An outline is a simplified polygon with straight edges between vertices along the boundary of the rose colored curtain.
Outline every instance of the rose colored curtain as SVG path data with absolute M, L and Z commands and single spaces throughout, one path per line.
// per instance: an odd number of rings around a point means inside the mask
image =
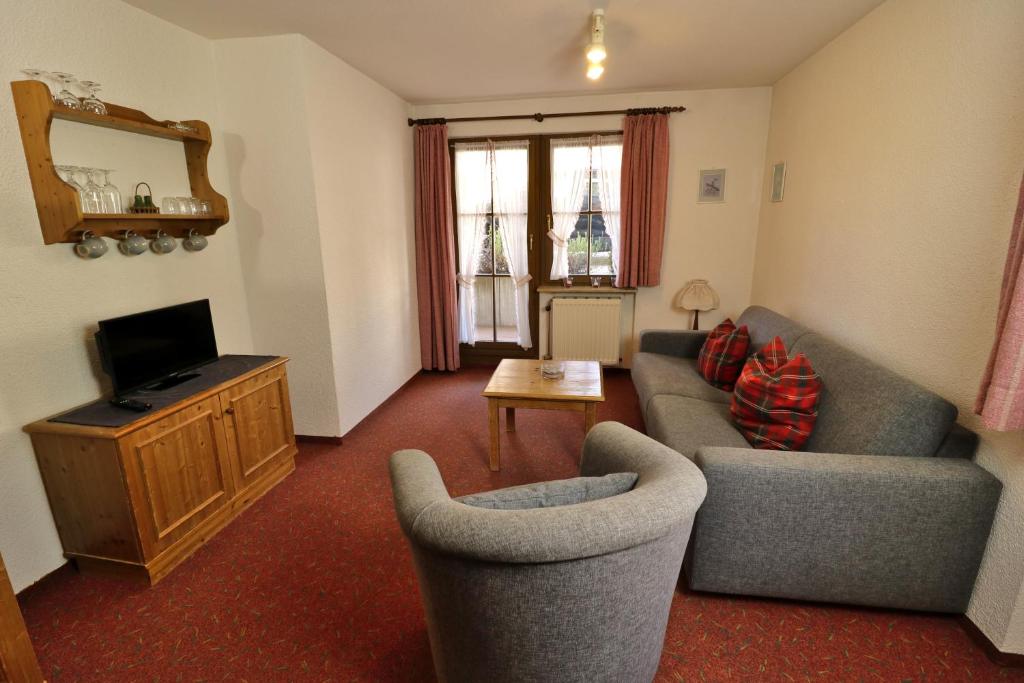
M 421 357 L 422 367 L 427 370 L 457 370 L 459 366 L 458 327 L 453 223 L 450 198 L 451 173 L 446 124 L 419 125 L 415 129 L 415 227 L 417 288 Z
M 651 114 L 633 114 L 625 116 L 621 169 L 621 234 L 619 249 L 619 265 L 616 282 L 619 287 L 655 286 L 659 285 L 665 225 L 669 151 L 668 114 L 655 113 Z
M 986 427 L 994 430 L 1005 431 L 1024 429 L 1024 286 L 1022 266 L 1024 259 L 1024 179 L 1022 179 L 1012 230 L 1008 255 L 1005 265 L 996 328 L 996 336 L 975 406 L 975 412 L 982 416 L 982 420 Z

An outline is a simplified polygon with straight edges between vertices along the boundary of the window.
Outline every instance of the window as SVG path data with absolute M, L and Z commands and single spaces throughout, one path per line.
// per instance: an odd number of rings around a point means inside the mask
M 622 140 L 620 135 L 595 135 L 587 137 L 551 139 L 550 165 L 551 215 L 549 237 L 552 243 L 551 281 L 577 276 L 614 276 L 616 271 L 620 217 L 619 198 Z

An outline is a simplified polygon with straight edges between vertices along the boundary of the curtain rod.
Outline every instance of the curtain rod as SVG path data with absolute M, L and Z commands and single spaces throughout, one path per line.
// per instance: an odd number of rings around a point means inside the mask
M 589 111 L 581 112 L 540 113 L 519 115 L 507 115 L 471 117 L 408 119 L 408 126 L 420 125 L 439 124 L 463 122 L 532 119 L 540 123 L 547 118 L 577 117 L 611 115 L 666 114 L 687 111 L 684 106 L 666 106 L 660 107 L 636 108 L 620 110 Z

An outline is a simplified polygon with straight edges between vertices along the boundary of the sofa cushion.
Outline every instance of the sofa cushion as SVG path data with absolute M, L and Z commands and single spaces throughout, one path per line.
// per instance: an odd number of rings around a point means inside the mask
M 815 333 L 801 335 L 790 351 L 804 353 L 821 377 L 822 387 L 815 429 L 806 445 L 806 450 L 820 452 L 878 455 L 933 456 L 955 422 L 958 409 L 943 398 Z
M 750 448 L 750 445 L 732 424 L 727 404 L 674 395 L 657 395 L 650 400 L 646 416 L 646 424 L 648 435 L 682 454 L 692 460 L 697 449 L 703 446 L 717 446 Z
M 750 353 L 757 351 L 767 344 L 776 336 L 780 337 L 787 350 L 792 351 L 797 340 L 810 331 L 808 329 L 788 318 L 766 308 L 758 306 L 750 306 L 738 317 L 736 325 L 747 325 L 750 338 Z
M 702 378 L 696 367 L 696 358 L 680 358 L 661 354 L 640 352 L 633 355 L 631 375 L 639 397 L 642 411 L 646 415 L 650 400 L 655 396 L 663 394 L 678 395 L 726 404 L 730 401 L 731 393 L 711 386 Z
M 713 329 L 706 339 L 698 355 L 697 368 L 701 376 L 711 385 L 726 391 L 732 391 L 742 369 L 747 355 L 750 339 L 746 326 L 737 327 L 728 318 Z
M 459 502 L 476 507 L 503 510 L 516 510 L 554 507 L 576 504 L 606 498 L 626 492 L 633 488 L 638 478 L 638 474 L 634 472 L 619 472 L 597 477 L 579 477 L 511 487 L 482 493 L 463 496 L 453 499 Z
M 817 414 L 816 408 L 821 388 L 821 382 L 805 355 L 800 353 L 790 360 L 780 337 L 775 337 L 770 343 L 757 352 L 748 360 L 736 385 L 730 409 L 738 429 L 755 448 L 775 450 L 800 450 L 807 441 L 814 427 Z

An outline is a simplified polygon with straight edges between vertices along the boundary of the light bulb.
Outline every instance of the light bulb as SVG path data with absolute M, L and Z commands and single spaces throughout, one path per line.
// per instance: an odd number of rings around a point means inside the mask
M 592 63 L 588 65 L 586 74 L 587 78 L 592 80 L 596 80 L 600 78 L 604 71 L 604 67 L 600 64 L 596 63 Z
M 599 63 L 605 60 L 607 56 L 606 48 L 600 43 L 593 43 L 588 46 L 586 54 L 587 60 L 591 63 Z

